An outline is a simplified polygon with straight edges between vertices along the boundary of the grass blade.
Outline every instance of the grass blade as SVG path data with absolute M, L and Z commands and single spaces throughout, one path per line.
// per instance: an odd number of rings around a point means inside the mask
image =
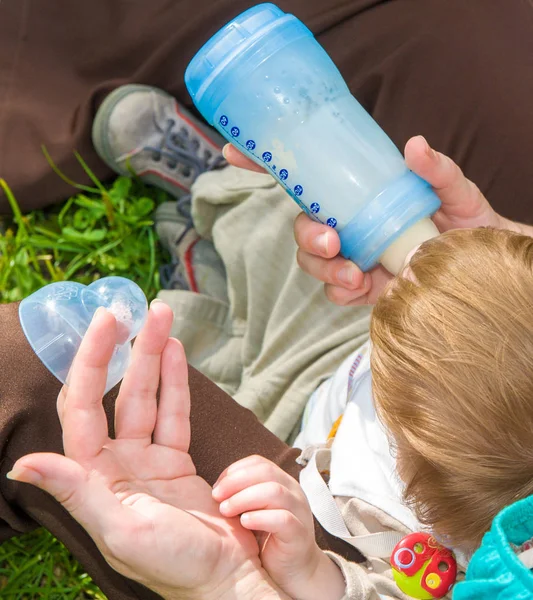
M 76 183 L 63 173 L 55 163 L 44 145 L 42 145 L 41 148 L 46 160 L 53 171 L 66 183 L 76 189 L 82 190 L 91 193 L 98 193 L 100 189 L 91 188 L 91 187 Z

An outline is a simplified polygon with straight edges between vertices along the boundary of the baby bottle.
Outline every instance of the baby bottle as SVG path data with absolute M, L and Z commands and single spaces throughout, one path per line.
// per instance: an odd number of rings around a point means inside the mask
M 351 94 L 337 68 L 306 26 L 295 17 L 284 13 L 274 5 L 267 3 L 250 9 L 234 19 L 211 38 L 190 62 L 185 75 L 186 86 L 200 113 L 229 141 L 274 176 L 287 192 L 310 217 L 337 230 L 341 240 L 341 252 L 366 272 L 380 262 L 394 274 L 401 269 L 408 254 L 417 245 L 437 235 L 438 231 L 429 217 L 440 207 L 440 201 L 428 184 L 406 168 L 402 155 L 389 138 Z

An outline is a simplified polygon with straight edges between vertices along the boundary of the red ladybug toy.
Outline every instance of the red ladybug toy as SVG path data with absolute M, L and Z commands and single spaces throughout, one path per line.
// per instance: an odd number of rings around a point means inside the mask
M 434 537 L 423 533 L 414 533 L 404 538 L 395 548 L 391 557 L 391 565 L 395 581 L 402 592 L 418 600 L 430 600 L 444 597 L 451 589 L 457 578 L 457 564 L 453 552 L 438 543 Z

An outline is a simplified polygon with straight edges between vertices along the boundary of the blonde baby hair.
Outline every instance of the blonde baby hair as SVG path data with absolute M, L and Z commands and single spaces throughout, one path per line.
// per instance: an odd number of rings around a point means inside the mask
M 406 485 L 405 498 L 422 522 L 453 544 L 471 549 L 478 545 L 495 515 L 504 507 L 517 500 L 533 494 L 533 239 L 508 231 L 489 229 L 474 229 L 449 232 L 422 245 L 412 259 L 408 271 L 394 280 L 375 306 L 371 325 L 373 389 L 377 409 L 397 448 L 399 471 Z

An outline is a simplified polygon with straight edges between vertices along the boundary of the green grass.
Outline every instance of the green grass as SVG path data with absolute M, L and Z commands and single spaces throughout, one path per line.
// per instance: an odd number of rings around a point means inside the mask
M 95 187 L 74 185 L 81 191 L 64 203 L 47 211 L 36 211 L 23 216 L 5 181 L 0 178 L 0 184 L 12 207 L 14 218 L 3 225 L 4 232 L 0 235 L 0 302 L 10 302 L 20 300 L 49 282 L 71 280 L 87 284 L 100 277 L 115 275 L 129 277 L 141 286 L 149 299 L 154 298 L 159 286 L 158 266 L 161 262 L 161 251 L 157 245 L 153 227 L 152 214 L 155 206 L 169 198 L 162 190 L 145 187 L 139 180 L 120 177 L 108 188 L 104 187 L 84 165 L 94 180 Z
M 103 186 L 86 167 L 95 187 L 80 186 L 70 181 L 51 164 L 58 174 L 78 189 L 78 193 L 63 203 L 48 210 L 38 210 L 23 216 L 6 182 L 0 179 L 0 185 L 7 196 L 14 216 L 0 221 L 0 303 L 20 300 L 49 282 L 71 280 L 87 284 L 101 277 L 113 275 L 128 277 L 140 285 L 149 300 L 154 298 L 159 288 L 158 266 L 168 259 L 157 243 L 153 227 L 152 214 L 157 205 L 169 199 L 161 190 L 146 187 L 139 180 L 120 177 L 110 186 Z M 63 545 L 47 532 L 42 529 L 0 544 L 0 597 L 4 600 L 29 600 L 45 598 L 52 600 L 102 600 L 106 598 Z
M 72 557 L 66 548 L 47 531 L 41 529 L 11 540 L 0 546 L 0 597 L 4 600 L 20 600 L 44 598 L 51 600 L 105 600 L 105 597 L 82 568 Z

